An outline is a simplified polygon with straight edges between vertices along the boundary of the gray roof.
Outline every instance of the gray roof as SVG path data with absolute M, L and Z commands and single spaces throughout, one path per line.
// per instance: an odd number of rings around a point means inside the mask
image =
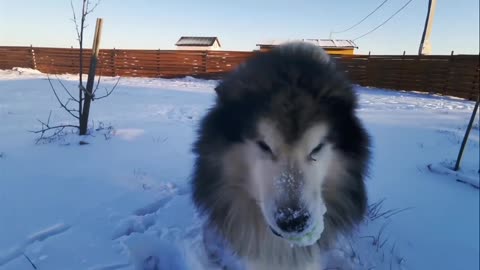
M 212 46 L 215 42 L 216 41 L 220 44 L 220 43 L 217 37 L 197 37 L 187 36 L 183 36 L 176 42 L 175 46 Z
M 323 48 L 358 48 L 356 44 L 351 40 L 331 39 L 288 39 L 286 40 L 270 40 L 263 42 L 257 44 L 257 46 L 276 46 L 282 44 L 282 43 L 298 41 L 310 43 Z

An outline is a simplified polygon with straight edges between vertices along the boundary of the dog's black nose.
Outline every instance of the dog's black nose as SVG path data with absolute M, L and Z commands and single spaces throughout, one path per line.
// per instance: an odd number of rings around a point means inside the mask
M 278 227 L 283 231 L 288 233 L 297 232 L 302 232 L 307 226 L 310 217 L 310 213 L 306 210 L 302 208 L 282 208 L 277 211 L 276 216 L 276 222 Z

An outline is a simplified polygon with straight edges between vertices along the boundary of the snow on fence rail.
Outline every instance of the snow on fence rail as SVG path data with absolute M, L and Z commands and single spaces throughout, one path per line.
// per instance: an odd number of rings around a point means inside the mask
M 363 86 L 436 93 L 475 100 L 479 92 L 479 55 L 436 55 L 432 56 L 402 55 L 333 55 L 340 68 L 344 70 L 352 82 Z M 98 72 L 104 76 L 147 77 L 171 77 L 192 76 L 212 78 L 219 78 L 253 55 L 258 52 L 226 51 L 196 51 L 174 50 L 146 50 L 104 49 L 100 51 Z M 9 69 L 15 67 L 33 68 L 45 73 L 78 73 L 79 64 L 78 60 L 79 50 L 72 48 L 18 47 L 0 46 L 0 69 Z M 84 73 L 88 72 L 91 51 L 86 48 L 84 60 Z

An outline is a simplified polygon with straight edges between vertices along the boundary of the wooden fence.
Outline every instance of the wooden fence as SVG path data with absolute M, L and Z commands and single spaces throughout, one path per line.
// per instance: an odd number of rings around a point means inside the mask
M 340 69 L 344 70 L 352 82 L 363 86 L 367 86 L 391 89 L 434 93 L 476 100 L 479 90 L 479 55 L 428 56 L 408 55 L 354 55 L 342 56 L 334 55 Z M 98 73 L 104 76 L 149 77 L 172 77 L 191 76 L 211 78 L 219 78 L 253 55 L 256 52 L 223 51 L 142 50 L 104 49 L 100 51 Z M 23 47 L 0 47 L 0 69 L 10 69 L 14 67 L 23 67 L 36 69 L 42 72 L 54 74 L 69 73 L 78 74 L 79 62 L 79 50 L 67 48 Z M 87 73 L 91 51 L 87 49 L 84 53 L 84 72 Z

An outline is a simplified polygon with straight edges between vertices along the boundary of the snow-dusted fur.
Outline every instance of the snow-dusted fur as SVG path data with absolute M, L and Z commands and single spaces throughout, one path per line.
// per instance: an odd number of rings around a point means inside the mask
M 355 114 L 357 104 L 356 97 L 349 82 L 345 79 L 322 49 L 303 43 L 294 43 L 281 46 L 271 52 L 259 54 L 248 61 L 231 74 L 216 87 L 217 101 L 201 123 L 194 149 L 196 161 L 192 182 L 193 201 L 206 220 L 205 227 L 217 232 L 243 261 L 247 269 L 319 269 L 322 253 L 335 239 L 339 232 L 349 231 L 362 220 L 366 209 L 367 198 L 363 181 L 369 159 L 369 140 L 366 132 Z M 286 229 L 281 222 L 285 215 L 298 216 L 298 212 L 305 215 L 304 224 L 294 230 Z M 324 229 L 310 242 L 299 242 L 292 246 L 292 237 L 304 237 L 319 227 Z

